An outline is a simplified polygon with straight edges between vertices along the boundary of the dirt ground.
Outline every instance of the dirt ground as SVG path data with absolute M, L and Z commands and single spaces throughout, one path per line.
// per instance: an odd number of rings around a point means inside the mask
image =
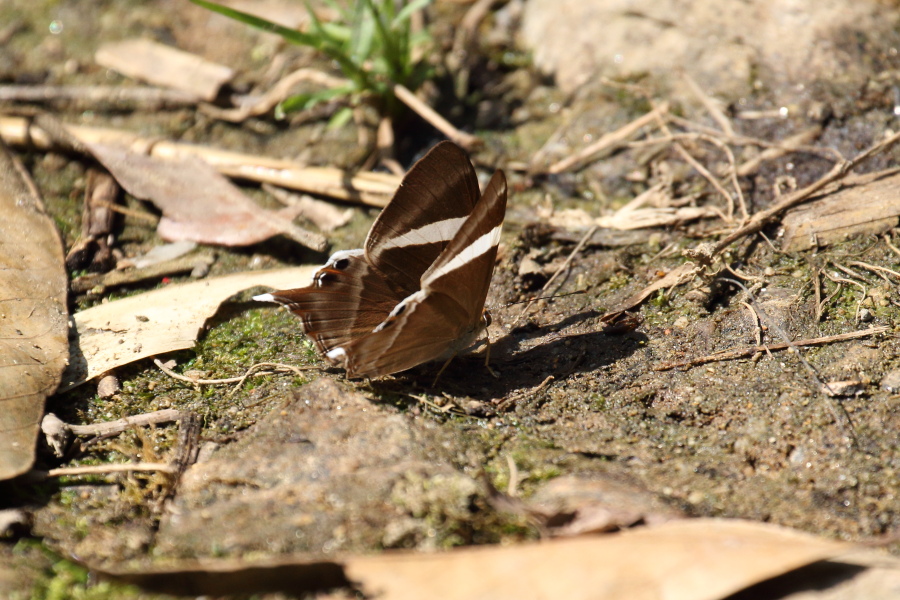
M 190 370 L 212 378 L 234 377 L 258 361 L 322 366 L 302 377 L 270 376 L 251 381 L 232 396 L 229 387 L 191 386 L 163 375 L 148 359 L 117 370 L 122 391 L 102 400 L 93 382 L 49 399 L 48 409 L 70 423 L 93 423 L 165 408 L 195 411 L 202 425 L 200 458 L 173 490 L 161 475 L 133 475 L 5 484 L 4 504 L 28 506 L 34 527 L 0 549 L 0 562 L 22 566 L 23 589 L 44 590 L 80 580 L 60 565 L 60 558 L 102 564 L 194 557 L 374 551 L 389 548 L 428 549 L 537 539 L 545 532 L 526 507 L 551 507 L 561 515 L 571 503 L 627 498 L 621 525 L 679 517 L 722 516 L 776 523 L 840 540 L 869 540 L 900 528 L 900 403 L 897 280 L 849 263 L 898 269 L 895 229 L 809 250 L 785 253 L 779 240 L 780 220 L 735 243 L 709 271 L 675 287 L 655 292 L 635 310 L 639 325 L 610 331 L 601 317 L 688 260 L 681 251 L 720 238 L 736 227 L 713 218 L 631 231 L 600 229 L 573 253 L 586 231 L 583 221 L 567 227 L 558 215 L 606 215 L 666 177 L 675 198 L 722 206 L 706 182 L 671 145 L 625 147 L 575 173 L 530 176 L 515 166 L 533 156 L 556 131 L 600 137 L 647 112 L 647 99 L 625 87 L 598 84 L 570 97 L 527 68 L 525 52 L 505 39 L 486 44 L 473 76 L 483 95 L 478 103 L 454 107 L 444 94 L 439 109 L 487 141 L 472 157 L 481 175 L 504 167 L 510 180 L 510 204 L 488 303 L 493 318 L 489 372 L 480 354 L 457 358 L 434 383 L 440 366 L 432 364 L 374 381 L 347 381 L 339 369 L 325 368 L 293 316 L 252 302 L 250 290 L 221 308 L 195 349 L 173 354 L 180 372 Z M 233 24 L 215 21 L 216 35 L 207 35 L 208 14 L 187 2 L 50 3 L 10 2 L 4 8 L 21 26 L 0 54 L 0 79 L 6 82 L 88 85 L 124 81 L 93 64 L 92 53 L 101 41 L 148 35 L 239 69 L 239 79 L 252 84 L 274 55 L 286 55 L 293 64 L 318 64 L 311 54 Z M 63 121 L 94 124 L 329 166 L 357 166 L 363 158 L 354 125 L 329 130 L 321 120 L 286 126 L 265 118 L 238 125 L 223 124 L 190 108 L 152 113 L 52 106 Z M 808 96 L 833 110 L 787 118 L 732 121 L 740 135 L 774 142 L 820 124 L 817 146 L 836 148 L 848 158 L 880 140 L 895 121 L 890 109 L 896 85 L 874 64 L 869 85 L 851 96 L 822 82 Z M 69 248 L 78 236 L 86 164 L 72 155 L 21 151 Z M 764 163 L 740 181 L 751 214 L 776 202 L 775 187 L 802 188 L 827 173 L 833 163 L 816 152 L 796 152 Z M 177 425 L 135 430 L 93 445 L 66 465 L 165 459 L 178 442 Z M 321 264 L 326 257 L 282 239 L 242 249 L 218 248 L 209 276 L 296 264 Z M 784 342 L 839 334 L 886 325 L 881 335 L 667 368 L 720 351 Z M 151 225 L 125 217 L 115 243 L 127 257 L 162 243 Z M 357 207 L 351 223 L 328 237 L 332 249 L 358 248 L 377 212 Z M 423 123 L 414 122 L 398 145 L 405 167 L 440 137 Z M 466 8 L 442 4 L 432 33 L 443 46 Z M 72 294 L 72 310 L 162 285 L 154 282 L 97 296 Z M 548 293 L 580 293 L 526 305 L 572 254 L 572 260 Z M 744 104 L 761 109 L 778 106 L 777 90 L 761 89 Z M 867 173 L 895 165 L 898 151 L 888 151 L 857 169 Z M 700 108 L 680 107 L 672 112 L 711 127 L 715 123 Z M 822 382 L 853 382 L 848 394 L 833 398 L 822 391 Z M 720 158 L 708 147 L 685 143 L 712 170 Z M 109 588 L 90 597 L 140 597 L 132 588 Z M 492 489 L 517 499 L 517 508 L 499 506 Z M 65 23 L 63 35 L 44 34 L 52 19 Z M 748 146 L 735 146 L 739 163 L 750 157 Z M 740 277 L 753 296 L 726 280 Z M 41 468 L 60 464 L 42 452 Z M 153 211 L 129 196 L 127 206 Z

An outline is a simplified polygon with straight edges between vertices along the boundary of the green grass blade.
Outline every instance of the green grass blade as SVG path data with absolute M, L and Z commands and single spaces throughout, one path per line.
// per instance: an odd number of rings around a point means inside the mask
M 423 9 L 432 3 L 433 0 L 414 0 L 403 7 L 393 20 L 390 28 L 395 29 L 410 18 L 413 13 Z
M 318 48 L 318 42 L 313 36 L 278 24 L 259 17 L 206 0 L 190 0 L 194 4 L 264 31 L 275 33 L 288 41 L 296 44 Z

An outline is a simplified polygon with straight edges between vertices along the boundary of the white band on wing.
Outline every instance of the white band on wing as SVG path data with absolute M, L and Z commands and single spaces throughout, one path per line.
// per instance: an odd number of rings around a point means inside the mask
M 423 288 L 429 282 L 441 277 L 461 267 L 483 255 L 498 245 L 502 226 L 498 225 L 489 232 L 476 239 L 473 243 L 466 247 L 449 261 L 432 272 L 428 274 L 428 280 L 423 282 Z
M 419 245 L 423 245 L 438 242 L 446 242 L 451 240 L 468 217 L 457 217 L 434 222 L 419 228 L 411 230 L 388 240 L 381 245 L 379 250 L 384 250 Z

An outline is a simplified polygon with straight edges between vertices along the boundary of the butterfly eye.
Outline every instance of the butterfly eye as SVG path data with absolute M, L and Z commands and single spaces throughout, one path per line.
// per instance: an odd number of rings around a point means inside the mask
M 348 258 L 342 258 L 335 262 L 333 266 L 337 269 L 343 271 L 349 266 L 350 262 Z
M 321 287 L 323 283 L 334 280 L 335 276 L 327 271 L 323 271 L 316 274 L 314 281 L 317 286 Z

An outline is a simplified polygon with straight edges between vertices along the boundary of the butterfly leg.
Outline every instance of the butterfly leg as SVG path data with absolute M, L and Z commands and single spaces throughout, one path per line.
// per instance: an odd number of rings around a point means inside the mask
M 500 380 L 500 374 L 496 371 L 490 367 L 489 363 L 491 346 L 489 333 L 486 327 L 485 330 L 485 339 L 486 345 L 484 366 L 490 374 L 492 376 L 496 379 Z
M 441 368 L 437 374 L 432 384 L 432 387 L 435 387 L 440 377 L 452 361 L 456 356 L 455 352 L 446 360 Z

